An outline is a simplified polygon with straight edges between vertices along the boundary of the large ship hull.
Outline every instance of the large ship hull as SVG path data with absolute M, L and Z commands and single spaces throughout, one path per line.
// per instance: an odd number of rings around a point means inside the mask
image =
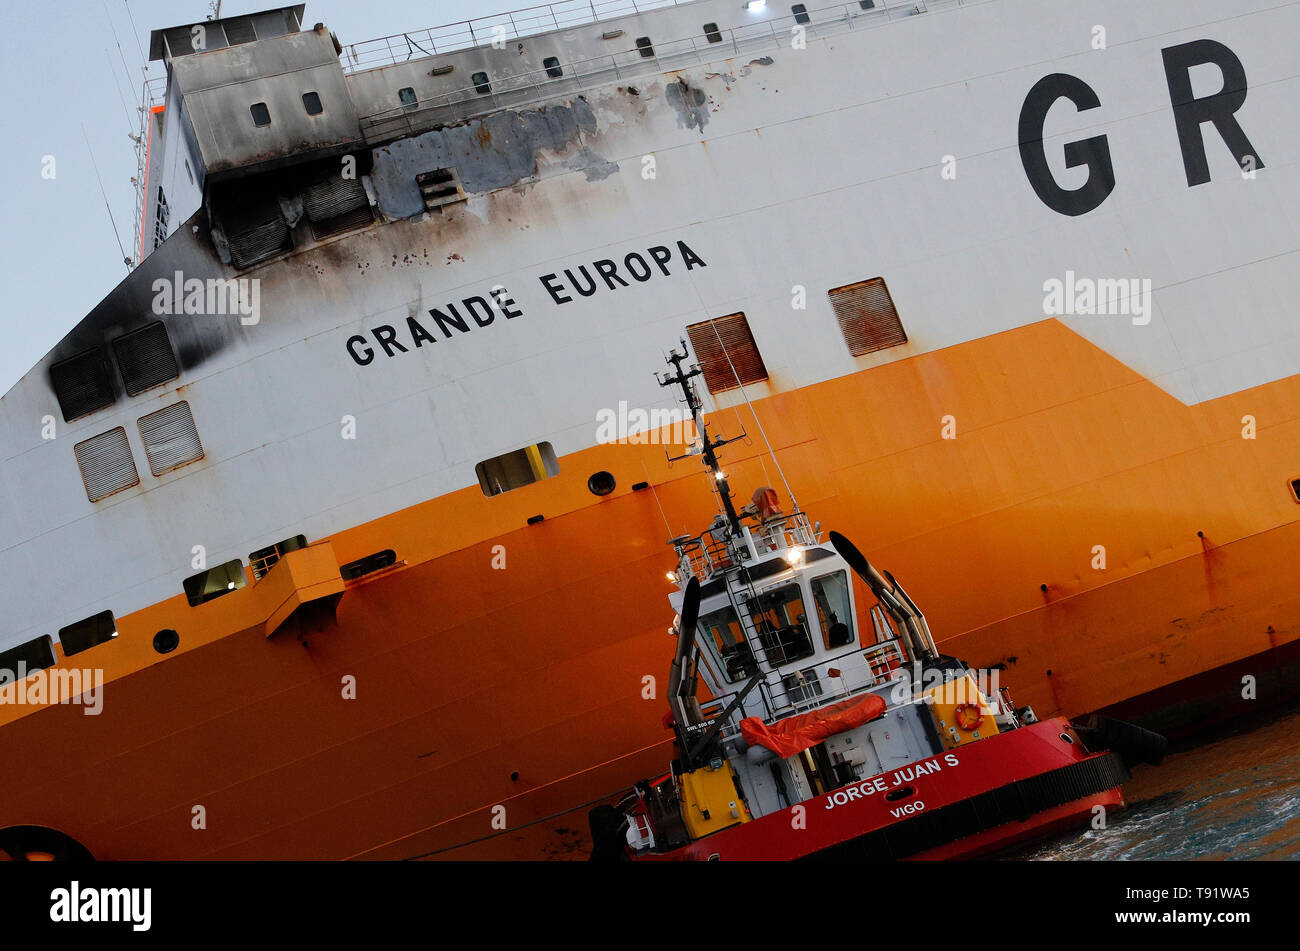
M 30 782 L 6 785 L 0 807 L 8 823 L 58 827 L 104 858 L 583 857 L 586 849 L 584 810 L 662 763 L 670 745 L 648 677 L 661 678 L 668 617 L 663 572 L 672 565 L 660 505 L 684 520 L 709 517 L 689 469 L 668 469 L 660 445 L 612 445 L 563 459 L 566 468 L 649 473 L 655 491 L 620 490 L 599 502 L 447 552 L 460 530 L 457 512 L 473 499 L 440 498 L 330 539 L 335 561 L 382 546 L 407 552 L 406 562 L 347 586 L 333 608 L 282 619 L 291 555 L 253 589 L 191 609 L 181 597 L 120 620 L 124 643 L 144 646 L 107 669 L 111 701 L 93 718 L 76 706 L 0 707 L 11 719 L 0 735 L 10 761 L 23 763 Z M 1018 697 L 1044 715 L 1072 716 L 1165 691 L 1186 679 L 1295 643 L 1298 602 L 1276 591 L 1276 567 L 1300 541 L 1292 507 L 1270 505 L 1276 484 L 1253 477 L 1271 442 L 1240 451 L 1229 405 L 1217 430 L 1210 407 L 1181 407 L 1057 324 L 1049 322 L 754 405 L 793 485 L 806 488 L 801 502 L 908 573 L 945 651 L 1014 671 Z M 1018 362 L 1003 384 L 1042 400 L 1046 408 L 990 424 L 953 445 L 919 438 L 899 388 L 942 374 L 958 412 L 983 395 L 980 375 L 962 377 L 962 367 L 986 366 L 1000 351 Z M 1140 559 L 1153 499 L 1186 497 L 1188 486 L 1235 486 L 1241 503 L 1228 511 L 1256 521 L 1272 507 L 1277 524 L 1247 533 L 1223 511 L 1171 504 L 1165 517 L 1183 528 L 1180 557 L 1101 585 L 1088 578 L 1089 542 L 1104 537 L 1115 559 Z M 1184 453 L 1153 452 L 1100 489 L 1083 472 L 1104 428 L 1159 415 L 1206 441 Z M 1039 446 L 1040 453 L 1017 455 L 1019 484 L 1044 496 L 984 511 L 993 482 L 956 497 L 942 474 L 960 471 L 944 454 L 993 455 L 1010 439 Z M 149 657 L 147 632 L 176 627 L 201 645 L 161 664 Z M 504 498 L 519 525 L 559 501 L 541 482 Z M 853 426 L 860 408 L 893 399 L 901 411 L 894 425 Z M 1062 367 L 1090 367 L 1085 388 L 1061 402 Z M 733 479 L 763 471 L 762 455 L 736 446 Z M 1132 415 L 1079 416 L 1078 405 L 1109 397 Z M 1283 405 L 1296 381 L 1280 381 L 1253 399 Z M 1050 559 L 1079 550 L 1072 570 Z M 346 677 L 355 677 L 355 699 L 342 700 Z M 287 584 L 311 592 L 312 577 Z M 927 532 L 915 522 L 939 516 Z
M 696 20 L 739 18 L 739 4 L 687 4 L 619 21 L 628 40 L 653 32 L 661 62 L 630 49 L 612 72 L 566 72 L 552 85 L 509 84 L 555 55 L 608 50 L 600 28 L 527 37 L 515 51 L 468 50 L 440 83 L 492 69 L 495 93 L 444 98 L 427 57 L 343 75 L 326 30 L 258 41 L 321 51 L 341 102 L 351 95 L 369 219 L 350 232 L 285 225 L 285 250 L 247 266 L 220 257 L 216 211 L 232 222 L 256 191 L 189 181 L 192 214 L 3 401 L 0 596 L 9 607 L 4 647 L 50 639 L 57 672 L 92 667 L 104 676 L 103 712 L 23 701 L 29 684 L 0 687 L 0 755 L 22 779 L 0 789 L 0 825 L 58 828 L 103 858 L 585 857 L 585 810 L 662 766 L 671 742 L 660 721 L 672 551 L 663 541 L 713 517 L 696 467 L 665 460 L 684 451 L 679 437 L 604 443 L 596 431 L 602 409 L 672 407 L 645 369 L 693 323 L 744 312 L 766 366 L 763 380 L 712 394 L 718 431 L 751 437 L 727 447 L 728 476 L 740 495 L 770 485 L 907 579 L 945 652 L 1014 673 L 1017 698 L 1045 717 L 1132 706 L 1160 728 L 1194 727 L 1289 693 L 1300 636 L 1300 599 L 1284 575 L 1299 546 L 1300 353 L 1287 308 L 1297 295 L 1295 4 L 1101 3 L 1055 10 L 1024 0 L 979 3 L 817 11 L 802 50 L 782 30 L 714 44 Z M 1234 113 L 1262 155 L 1258 170 L 1239 168 L 1216 123 L 1198 124 L 1210 178 L 1197 181 L 1174 58 L 1205 49 L 1209 38 L 1243 62 L 1250 96 Z M 175 354 L 175 375 L 129 396 L 112 375 L 103 405 L 62 415 L 53 370 L 160 323 Z M 1046 317 L 1043 282 L 1076 274 L 1155 283 L 1143 324 L 1115 315 Z M 152 280 L 180 275 L 260 280 L 264 320 L 151 309 Z M 907 338 L 890 348 L 852 353 L 827 295 L 883 275 Z M 192 606 L 182 592 L 201 549 L 219 566 L 301 533 L 311 543 L 238 591 Z M 173 470 L 141 454 L 141 420 L 180 401 L 192 407 L 195 451 Z M 547 440 L 560 474 L 489 496 L 475 466 Z M 139 477 L 99 498 L 73 448 L 118 430 Z M 1099 157 L 1104 133 L 1112 191 L 1085 213 L 1051 207 L 1026 155 L 1041 146 L 1063 188 L 1106 179 Z M 226 96 L 216 50 L 171 61 L 170 117 L 188 122 L 178 97 Z M 1063 73 L 1095 86 L 1101 107 L 1059 101 L 1036 131 L 1024 118 L 1030 90 Z M 654 250 L 672 257 L 643 281 L 628 269 L 585 294 L 570 273 Z M 441 310 L 504 285 L 518 310 L 455 329 Z M 111 609 L 117 636 L 70 657 L 57 647 L 60 630 Z M 463 202 L 425 209 L 420 155 L 459 172 Z M 346 582 L 338 567 L 391 549 L 395 566 Z M 253 183 L 295 169 L 291 152 L 237 170 Z M 229 107 L 242 136 L 261 135 L 242 100 Z M 586 479 L 611 472 L 617 487 L 596 498 Z M 178 128 L 154 152 L 181 149 L 192 131 Z M 410 134 L 376 133 L 386 108 Z M 398 91 L 418 87 L 424 103 L 394 107 Z M 152 646 L 163 630 L 179 635 L 173 652 Z

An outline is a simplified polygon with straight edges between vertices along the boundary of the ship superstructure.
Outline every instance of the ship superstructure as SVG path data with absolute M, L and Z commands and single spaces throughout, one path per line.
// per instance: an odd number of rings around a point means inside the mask
M 302 5 L 155 31 L 150 52 L 166 64 L 169 86 L 152 120 L 139 265 L 0 401 L 2 667 L 102 677 L 103 712 L 17 701 L 23 684 L 4 687 L 0 748 L 35 777 L 0 798 L 0 824 L 57 827 L 101 857 L 385 857 L 583 853 L 569 813 L 661 763 L 665 737 L 641 692 L 661 653 L 662 624 L 628 624 L 625 600 L 656 601 L 666 556 L 644 540 L 709 517 L 664 415 L 677 408 L 640 370 L 662 340 L 690 336 L 714 410 L 772 443 L 733 448 L 729 468 L 748 485 L 766 485 L 773 454 L 804 500 L 909 581 L 952 653 L 1016 671 L 1019 694 L 1041 712 L 1073 714 L 1196 688 L 1198 720 L 1239 699 L 1242 671 L 1281 691 L 1295 645 L 1296 605 L 1278 574 L 1297 544 L 1297 348 L 1284 308 L 1297 295 L 1296 150 L 1295 4 L 1100 3 L 1048 12 L 1027 0 L 779 6 L 700 0 L 643 11 L 559 4 L 447 29 L 351 45 L 306 22 Z

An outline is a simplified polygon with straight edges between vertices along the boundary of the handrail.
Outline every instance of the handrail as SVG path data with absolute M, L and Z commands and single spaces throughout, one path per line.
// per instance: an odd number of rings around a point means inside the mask
M 401 62 L 412 57 L 411 47 L 428 48 L 424 55 L 435 55 L 487 44 L 495 40 L 509 40 L 689 3 L 695 0 L 560 0 L 553 2 L 455 22 L 420 30 L 399 33 L 351 44 L 344 48 L 352 65 L 344 69 L 364 69 Z

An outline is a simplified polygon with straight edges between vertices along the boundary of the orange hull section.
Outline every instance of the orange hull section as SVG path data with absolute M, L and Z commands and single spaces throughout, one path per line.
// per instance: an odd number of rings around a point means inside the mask
M 702 527 L 714 514 L 702 469 L 665 463 L 663 445 L 597 446 L 561 459 L 562 475 L 489 500 L 474 486 L 339 534 L 305 553 L 342 563 L 390 547 L 405 564 L 345 589 L 335 611 L 267 633 L 301 597 L 335 597 L 328 570 L 279 566 L 257 584 L 192 609 L 182 595 L 119 619 L 119 638 L 64 662 L 105 670 L 103 714 L 85 717 L 80 706 L 0 706 L 0 757 L 20 766 L 0 793 L 0 823 L 59 827 L 103 858 L 585 857 L 587 807 L 664 768 L 671 751 L 660 721 L 670 649 L 666 536 Z M 1015 697 L 1044 716 L 1088 712 L 1297 639 L 1300 599 L 1282 575 L 1300 547 L 1300 514 L 1286 484 L 1298 471 L 1300 377 L 1188 408 L 1052 320 L 762 400 L 755 406 L 803 508 L 905 581 L 945 650 L 978 665 L 1005 663 Z M 760 446 L 735 443 L 724 452 L 730 480 L 741 492 L 777 479 Z M 616 474 L 619 489 L 601 500 L 587 494 L 586 476 L 602 468 Z M 150 643 L 162 627 L 180 632 L 180 649 L 160 657 Z M 733 436 L 748 415 L 715 414 L 716 430 Z M 942 417 L 955 418 L 956 439 L 941 439 Z M 1257 439 L 1241 438 L 1246 414 L 1257 420 Z M 346 677 L 355 678 L 355 699 L 344 699 Z M 656 492 L 629 490 L 645 479 Z

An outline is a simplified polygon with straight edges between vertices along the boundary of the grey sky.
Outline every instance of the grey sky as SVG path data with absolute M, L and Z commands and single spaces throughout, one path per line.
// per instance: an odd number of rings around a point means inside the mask
M 90 157 L 92 150 L 125 253 L 130 255 L 133 235 L 135 155 L 128 133 L 136 131 L 136 115 L 150 30 L 204 20 L 211 11 L 206 0 L 73 0 L 69 2 L 8 2 L 4 3 L 3 87 L 11 91 L 0 124 L 5 145 L 0 155 L 0 221 L 4 222 L 0 246 L 6 290 L 5 306 L 0 311 L 0 393 L 6 392 L 127 274 Z M 307 0 L 303 25 L 325 22 L 344 44 L 533 5 L 522 0 Z M 223 17 L 284 5 L 289 0 L 223 0 Z M 41 177 L 46 155 L 54 157 L 54 179 Z M 150 64 L 149 77 L 166 75 L 161 62 Z

